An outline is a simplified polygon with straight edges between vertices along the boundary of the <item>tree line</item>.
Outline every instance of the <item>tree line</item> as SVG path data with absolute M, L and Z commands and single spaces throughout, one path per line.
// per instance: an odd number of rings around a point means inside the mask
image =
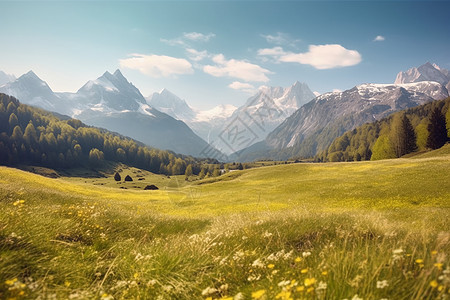
M 450 138 L 450 98 L 442 100 L 435 101 L 399 112 L 375 122 L 365 124 L 352 130 L 348 131 L 338 138 L 334 140 L 328 148 L 314 157 L 315 161 L 322 162 L 329 161 L 333 162 L 344 161 L 376 160 L 400 157 L 410 152 L 441 148 Z
M 185 174 L 187 167 L 194 174 L 200 174 L 203 163 L 217 163 L 217 161 L 208 159 L 201 160 L 189 156 L 179 155 L 170 151 L 151 148 L 133 140 L 102 129 L 87 126 L 78 120 L 58 118 L 50 112 L 22 104 L 16 98 L 0 93 L 0 165 L 31 164 L 54 168 L 68 168 L 81 166 L 96 167 L 103 165 L 105 161 L 120 162 L 156 173 L 170 175 Z

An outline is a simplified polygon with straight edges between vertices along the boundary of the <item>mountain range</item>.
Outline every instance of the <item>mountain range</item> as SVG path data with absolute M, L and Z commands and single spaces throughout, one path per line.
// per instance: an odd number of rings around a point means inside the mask
M 396 111 L 416 106 L 435 100 L 443 99 L 449 96 L 448 86 L 449 82 L 448 71 L 430 63 L 427 63 L 417 68 L 412 68 L 405 72 L 399 72 L 395 84 L 362 84 L 345 91 L 322 94 L 299 109 L 269 134 L 265 140 L 249 147 L 233 155 L 233 159 L 244 161 L 264 158 L 279 159 L 286 159 L 290 157 L 312 157 L 318 152 L 328 147 L 333 140 L 345 132 L 365 123 L 378 120 Z
M 286 159 L 290 157 L 310 157 L 329 146 L 332 141 L 346 131 L 368 122 L 378 120 L 396 111 L 420 105 L 431 101 L 448 97 L 450 86 L 450 72 L 430 62 L 403 72 L 399 72 L 393 84 L 362 84 L 345 91 L 326 93 L 316 97 L 306 84 L 297 81 L 290 87 L 275 87 L 263 86 L 241 106 L 221 105 L 206 111 L 201 111 L 191 107 L 187 102 L 166 89 L 144 98 L 138 89 L 125 78 L 119 70 L 112 73 L 106 72 L 97 79 L 89 81 L 75 93 L 54 93 L 47 84 L 31 71 L 18 78 L 0 72 L 0 92 L 14 96 L 25 103 L 79 119 L 87 124 L 108 129 L 133 138 L 153 147 L 171 150 L 178 153 L 202 157 L 209 156 L 223 160 L 227 159 L 222 153 L 230 155 L 229 160 L 246 161 L 265 158 L 276 159 Z
M 193 132 L 186 124 L 148 105 L 146 100 L 137 88 L 133 85 L 117 69 L 113 74 L 106 72 L 99 78 L 89 81 L 75 93 L 54 93 L 45 81 L 41 80 L 35 73 L 31 71 L 21 76 L 17 79 L 0 86 L 0 92 L 13 96 L 24 103 L 79 119 L 89 125 L 105 128 L 133 138 L 153 147 L 178 153 L 202 157 L 202 151 L 210 146 Z
M 268 134 L 304 104 L 316 97 L 306 84 L 298 81 L 288 88 L 263 86 L 259 88 L 256 94 L 248 99 L 239 109 L 231 105 L 221 105 L 207 111 L 199 111 L 192 108 L 183 100 L 166 90 L 154 94 L 147 98 L 149 104 L 153 107 L 183 121 L 191 127 L 197 134 L 223 153 L 231 154 L 266 138 Z M 235 133 L 240 133 L 237 137 Z

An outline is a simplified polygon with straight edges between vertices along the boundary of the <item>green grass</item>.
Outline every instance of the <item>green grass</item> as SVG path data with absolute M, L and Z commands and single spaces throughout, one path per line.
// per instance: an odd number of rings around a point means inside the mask
M 112 178 L 87 178 L 68 177 L 52 179 L 6 167 L 0 167 L 0 298 L 35 299 L 202 299 L 210 298 L 263 299 L 351 299 L 356 296 L 365 299 L 444 299 L 449 295 L 450 281 L 449 255 L 450 251 L 450 157 L 448 149 L 409 158 L 373 162 L 281 165 L 232 172 L 220 177 L 191 182 L 175 177 L 167 178 L 130 168 L 122 171 L 144 176 L 145 180 L 125 184 L 130 188 L 122 190 Z M 160 184 L 160 190 L 147 192 L 131 184 Z

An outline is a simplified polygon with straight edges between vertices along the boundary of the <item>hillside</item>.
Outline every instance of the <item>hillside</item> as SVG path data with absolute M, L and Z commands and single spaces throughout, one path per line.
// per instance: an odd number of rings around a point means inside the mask
M 216 299 L 236 296 L 240 299 L 285 299 L 289 296 L 298 299 L 339 299 L 359 297 L 365 299 L 437 299 L 449 293 L 449 241 L 450 155 L 442 150 L 423 157 L 372 162 L 281 165 L 241 171 L 183 186 L 156 191 L 125 190 L 89 184 L 81 180 L 51 179 L 0 166 L 0 298 L 109 299 L 150 298 L 171 299 Z
M 205 157 L 204 152 L 209 146 L 203 139 L 198 136 L 184 123 L 150 106 L 137 88 L 123 76 L 119 69 L 112 73 L 106 72 L 95 80 L 90 80 L 75 93 L 56 93 L 41 79 L 31 70 L 17 79 L 0 86 L 0 92 L 10 95 L 29 105 L 72 117 L 78 119 L 91 126 L 101 127 L 135 139 L 151 147 L 197 157 Z
M 106 161 L 121 162 L 157 173 L 170 174 L 184 174 L 187 164 L 193 164 L 195 172 L 199 172 L 198 160 L 190 157 L 175 154 L 171 152 L 150 148 L 128 138 L 101 129 L 90 127 L 75 119 L 60 119 L 53 114 L 21 103 L 12 97 L 0 93 L 0 161 L 1 165 L 30 164 L 59 168 L 69 168 L 82 166 L 95 167 L 101 166 Z
M 428 63 L 417 68 L 409 70 L 405 73 L 399 73 L 396 84 L 378 84 L 370 83 L 358 85 L 348 90 L 322 94 L 301 107 L 270 133 L 265 140 L 249 147 L 236 154 L 233 159 L 243 161 L 249 161 L 262 158 L 268 158 L 282 160 L 292 157 L 309 158 L 328 148 L 332 141 L 346 132 L 364 124 L 379 120 L 395 112 L 427 103 L 436 100 L 442 100 L 449 96 L 449 91 L 445 86 L 446 70 Z
M 394 130 L 394 119 L 399 116 L 405 114 L 415 131 L 417 150 L 422 151 L 427 149 L 426 145 L 428 134 L 427 127 L 431 113 L 436 107 L 440 110 L 443 116 L 450 115 L 450 97 L 444 100 L 436 101 L 398 112 L 388 117 L 372 123 L 365 124 L 347 132 L 332 142 L 330 147 L 316 156 L 316 160 L 321 161 L 350 161 L 367 160 L 371 159 L 373 150 L 375 143 L 380 136 L 390 136 Z M 447 117 L 447 127 L 450 128 L 450 117 Z

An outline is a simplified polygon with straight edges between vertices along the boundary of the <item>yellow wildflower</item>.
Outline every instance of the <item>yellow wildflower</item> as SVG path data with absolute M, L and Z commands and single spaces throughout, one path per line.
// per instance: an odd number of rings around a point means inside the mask
M 430 282 L 430 286 L 433 288 L 439 287 L 438 286 L 438 282 L 435 280 L 434 280 Z
M 252 292 L 251 297 L 252 295 L 252 299 L 261 299 L 261 297 L 267 292 L 263 289 L 259 290 L 255 292 Z
M 431 253 L 434 257 L 435 254 L 436 256 L 438 252 L 436 250 L 432 250 L 434 251 L 431 251 Z
M 69 287 L 71 283 L 69 281 L 65 281 L 64 284 L 66 287 Z
M 437 270 L 442 270 L 443 263 L 442 265 L 442 263 L 436 263 L 433 265 L 439 269 Z
M 274 264 L 270 264 L 267 266 L 269 269 L 273 269 L 275 265 Z
M 323 271 L 321 274 L 324 276 L 328 275 L 328 272 L 327 271 Z
M 316 283 L 316 279 L 314 278 L 307 278 L 304 280 L 304 284 L 307 288 L 308 287 L 315 284 Z
M 301 272 L 301 274 L 306 274 L 308 271 L 307 267 L 306 269 L 302 269 Z
M 307 289 L 307 293 L 312 293 L 314 291 L 314 287 L 311 287 Z
M 295 260 L 295 262 L 301 262 L 302 260 L 302 258 L 301 257 L 297 257 Z
M 417 259 L 414 261 L 418 264 L 423 264 L 424 260 L 423 262 L 423 259 Z
M 6 285 L 11 285 L 9 286 L 15 285 L 13 284 L 19 280 L 17 278 L 13 278 L 15 279 L 7 280 L 5 282 Z

